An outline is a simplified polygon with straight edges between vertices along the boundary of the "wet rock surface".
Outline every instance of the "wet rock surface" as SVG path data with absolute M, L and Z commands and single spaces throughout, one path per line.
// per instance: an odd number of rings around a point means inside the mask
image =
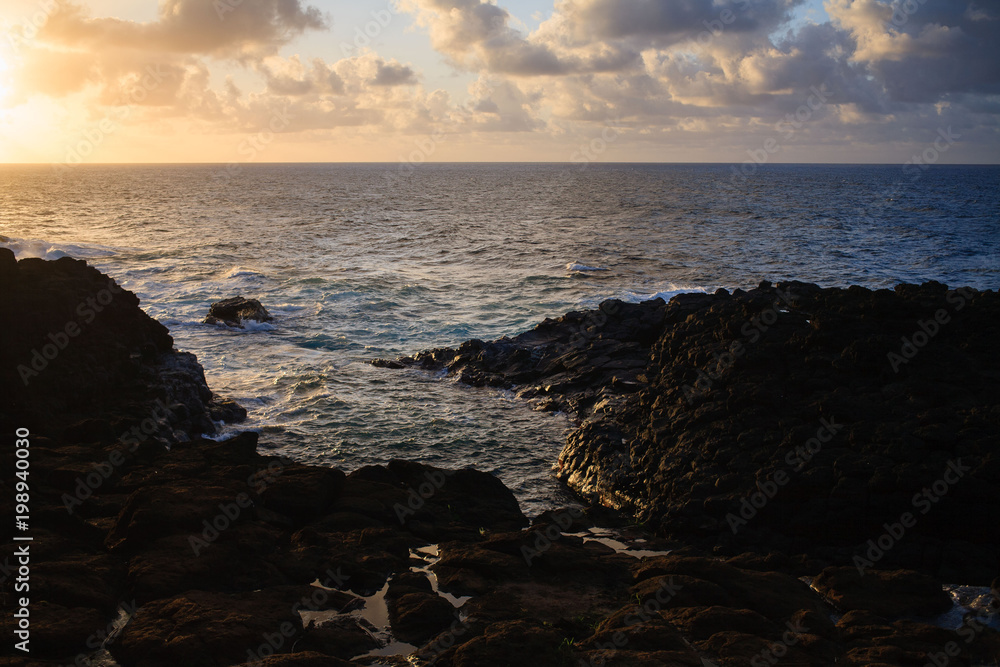
M 246 322 L 270 322 L 274 319 L 263 305 L 256 299 L 248 299 L 239 296 L 213 303 L 205 320 L 206 324 L 219 324 L 236 328 L 244 328 Z
M 867 573 L 863 573 L 854 568 L 840 568 L 832 567 L 824 570 L 813 582 L 813 587 L 840 609 L 847 611 L 864 610 L 886 617 L 917 616 L 935 616 L 949 610 L 952 605 L 951 597 L 943 591 L 939 583 L 932 578 L 917 572 L 904 570 L 889 572 L 873 570 Z
M 884 568 L 833 570 L 823 558 L 760 550 L 726 558 L 663 529 L 659 537 L 602 506 L 552 509 L 529 525 L 511 492 L 492 475 L 472 470 L 447 470 L 402 460 L 345 473 L 259 453 L 254 432 L 220 442 L 200 437 L 215 402 L 195 362 L 173 351 L 169 336 L 123 291 L 118 311 L 108 305 L 109 321 L 94 320 L 95 339 L 76 338 L 48 367 L 37 389 L 4 366 L 2 411 L 0 425 L 12 442 L 15 428 L 30 428 L 32 515 L 31 567 L 32 655 L 24 656 L 6 641 L 0 649 L 0 665 L 68 665 L 99 659 L 125 667 L 172 665 L 438 665 L 442 666 L 569 665 L 921 665 L 941 653 L 954 665 L 986 664 L 1000 652 L 1000 635 L 978 611 L 945 629 L 918 614 L 944 608 L 939 576 Z M 656 327 L 669 320 L 669 307 L 662 303 L 629 308 L 629 340 L 591 373 L 608 387 L 590 386 L 566 397 L 531 385 L 538 398 L 612 417 L 616 400 L 642 398 L 653 378 L 637 368 L 634 346 L 654 345 Z M 0 259 L 0 299 L 43 311 L 107 285 L 107 278 L 76 262 L 19 262 L 13 270 Z M 3 353 L 18 360 L 62 320 L 64 311 L 31 315 L 32 328 L 7 332 Z M 3 636 L 14 637 L 15 577 L 3 576 Z M 0 561 L 5 573 L 17 562 L 9 522 L 0 529 Z M 0 507 L 6 517 L 14 515 L 12 477 L 0 479 Z M 159 400 L 176 415 L 141 426 Z M 550 346 L 558 324 L 548 324 L 533 342 Z M 4 470 L 14 470 L 14 446 L 2 448 Z M 109 374 L 94 395 L 89 375 Z M 491 384 L 503 377 L 482 372 Z M 520 373 L 532 373 L 522 357 Z M 812 588 L 799 575 L 815 577 Z

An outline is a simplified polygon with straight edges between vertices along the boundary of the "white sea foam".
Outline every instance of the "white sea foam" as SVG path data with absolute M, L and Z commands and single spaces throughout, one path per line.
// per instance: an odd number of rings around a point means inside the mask
M 266 322 L 261 322 L 253 320 L 243 320 L 243 327 L 232 327 L 219 323 L 212 325 L 216 327 L 226 329 L 232 332 L 241 333 L 246 333 L 267 332 L 275 330 L 277 327 L 270 323 Z
M 241 432 L 236 430 L 223 430 L 213 435 L 203 434 L 203 438 L 217 442 L 223 442 L 231 439 L 237 436 Z M 217 422 L 216 425 L 223 429 L 227 428 L 225 422 Z
M 247 320 L 243 322 L 243 331 L 250 332 L 272 331 L 276 329 L 275 325 L 265 322 L 260 322 L 253 320 Z
M 308 306 L 299 304 L 281 303 L 273 304 L 269 303 L 265 305 L 270 313 L 284 313 L 291 314 L 306 310 L 308 308 L 315 308 L 315 306 Z
M 78 244 L 56 243 L 38 239 L 23 239 L 0 236 L 0 246 L 8 247 L 18 260 L 28 258 L 40 258 L 46 260 L 55 260 L 64 257 L 72 257 L 78 259 L 88 259 L 114 256 L 118 252 L 111 247 L 94 244 Z
M 629 303 L 639 303 L 645 301 L 654 300 L 658 298 L 668 301 L 675 296 L 679 294 L 690 293 L 708 293 L 710 290 L 700 286 L 691 286 L 677 285 L 672 283 L 664 290 L 650 293 L 633 291 L 626 291 L 617 298 Z
M 573 272 L 604 272 L 610 270 L 603 267 L 593 267 L 578 263 L 573 262 L 566 265 L 566 270 Z
M 225 278 L 230 279 L 244 277 L 264 277 L 264 274 L 258 271 L 240 266 L 234 266 L 226 273 Z

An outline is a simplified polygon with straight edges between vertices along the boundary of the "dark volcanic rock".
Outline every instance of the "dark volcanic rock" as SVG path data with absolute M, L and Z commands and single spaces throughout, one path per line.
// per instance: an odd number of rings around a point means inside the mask
M 837 338 L 840 328 L 875 326 L 882 317 L 855 316 L 855 292 L 841 311 L 814 304 L 807 320 L 836 323 L 811 349 L 842 346 L 814 387 L 796 372 L 801 355 L 795 298 L 770 329 L 792 355 L 786 360 L 759 339 L 769 372 L 752 353 L 715 380 L 701 402 L 685 408 L 670 402 L 666 376 L 712 355 L 708 326 L 735 304 L 746 308 L 770 293 L 696 295 L 636 306 L 608 302 L 598 313 L 572 313 L 515 339 L 466 345 L 453 369 L 475 383 L 523 382 L 520 392 L 545 407 L 575 410 L 584 421 L 579 451 L 591 457 L 597 494 L 642 513 L 665 538 L 659 540 L 600 505 L 544 513 L 529 527 L 512 493 L 490 474 L 397 461 L 344 473 L 258 453 L 253 432 L 221 442 L 196 437 L 213 416 L 232 410 L 213 398 L 194 356 L 175 353 L 164 329 L 140 312 L 137 301 L 108 287 L 108 279 L 76 261 L 10 263 L 0 252 L 1 307 L 27 313 L 25 329 L 3 330 L 7 360 L 27 359 L 58 328 L 80 300 L 106 289 L 114 296 L 82 331 L 24 386 L 15 365 L 6 367 L 0 416 L 5 432 L 30 427 L 32 648 L 38 659 L 23 659 L 9 640 L 0 649 L 0 666 L 84 664 L 109 633 L 108 649 L 121 667 L 176 665 L 235 667 L 262 656 L 264 666 L 374 664 L 362 656 L 391 639 L 361 616 L 382 617 L 377 592 L 384 588 L 391 634 L 419 645 L 414 657 L 377 657 L 379 664 L 470 665 L 573 664 L 731 666 L 771 664 L 777 642 L 789 642 L 784 663 L 808 665 L 921 665 L 948 649 L 959 664 L 989 664 L 1000 650 L 1000 635 L 971 614 L 957 631 L 891 617 L 893 613 L 935 612 L 945 604 L 937 581 L 913 572 L 868 569 L 862 581 L 820 559 L 781 554 L 780 547 L 825 544 L 822 527 L 780 522 L 767 511 L 802 501 L 781 517 L 861 515 L 865 521 L 829 524 L 830 536 L 853 535 L 880 516 L 885 494 L 911 483 L 926 485 L 937 501 L 907 493 L 891 496 L 916 516 L 888 554 L 915 553 L 962 576 L 987 562 L 990 534 L 974 535 L 954 512 L 971 506 L 991 518 L 992 451 L 980 456 L 997 414 L 980 376 L 993 372 L 958 316 L 882 387 L 883 402 L 865 393 L 871 343 L 852 346 Z M 728 510 L 764 450 L 779 458 L 774 433 L 810 434 L 813 413 L 844 423 L 845 446 L 826 441 L 809 463 L 824 472 L 803 485 L 784 484 L 744 532 L 765 547 L 723 561 L 691 542 L 725 553 L 737 544 L 718 544 L 706 518 Z M 617 526 L 618 538 L 671 554 L 639 560 L 592 538 L 591 526 Z M 888 300 L 904 315 L 948 295 L 935 286 L 903 289 Z M 951 386 L 929 352 L 935 346 L 964 373 L 975 362 L 968 388 Z M 0 569 L 11 573 L 18 562 L 10 521 L 0 526 Z M 960 457 L 939 485 L 906 468 Z M 933 544 L 926 537 L 950 520 L 966 541 Z M 0 514 L 13 517 L 15 492 L 10 477 L 0 480 Z M 908 428 L 902 442 L 852 392 Z M 458 611 L 431 587 L 427 566 L 445 595 L 470 596 Z M 8 608 L 19 598 L 9 575 L 0 579 Z M 804 384 L 791 392 L 771 383 L 767 373 Z M 423 359 L 429 366 L 455 360 L 452 352 L 438 351 Z M 15 470 L 15 447 L 0 448 L 4 470 Z M 992 295 L 973 294 L 968 304 L 989 311 Z M 136 609 L 124 628 L 112 624 L 121 610 Z M 788 413 L 775 409 L 774 391 L 785 391 Z M 824 293 L 801 285 L 790 290 L 817 300 Z M 14 617 L 7 610 L 0 628 L 11 639 Z M 896 537 L 904 520 L 897 511 L 887 530 Z M 848 612 L 833 626 L 831 601 Z M 711 448 L 722 446 L 727 459 L 706 460 Z M 820 511 L 812 501 L 836 481 Z M 905 373 L 923 373 L 931 383 L 918 385 Z M 727 396 L 726 409 L 713 407 L 712 396 Z M 816 590 L 797 578 L 802 573 L 816 578 Z M 881 566 L 896 556 L 869 553 Z M 675 420 L 693 434 L 671 430 Z
M 199 666 L 228 665 L 247 660 L 248 652 L 262 656 L 290 652 L 294 639 L 303 635 L 302 621 L 292 606 L 311 593 L 302 587 L 231 595 L 193 591 L 176 597 L 149 603 L 141 607 L 116 641 L 113 648 L 116 658 L 124 664 L 136 667 L 150 667 L 182 665 Z M 266 653 L 259 649 L 267 645 Z
M 58 658 L 72 656 L 89 640 L 93 642 L 105 625 L 104 614 L 94 609 L 84 608 L 68 608 L 45 601 L 39 601 L 32 606 L 31 611 L 32 634 L 31 639 L 32 654 L 36 657 Z M 14 635 L 11 629 L 6 628 L 8 636 Z
M 996 292 L 949 288 L 938 283 L 898 286 L 895 290 L 829 289 L 791 281 L 730 293 L 679 295 L 666 304 L 658 300 L 635 305 L 609 300 L 590 313 L 570 313 L 518 336 L 491 342 L 469 341 L 457 349 L 428 351 L 397 363 L 431 369 L 445 369 L 469 384 L 508 387 L 548 409 L 570 410 L 580 421 L 560 456 L 558 476 L 580 494 L 636 516 L 660 535 L 735 555 L 747 551 L 799 554 L 847 565 L 855 555 L 878 554 L 879 567 L 908 567 L 931 572 L 946 580 L 985 584 L 997 575 L 1000 535 L 992 526 L 1000 525 L 1000 460 L 995 433 L 1000 432 L 1000 363 L 992 345 L 1000 335 L 1000 299 Z M 892 537 L 894 548 L 872 550 L 871 545 L 905 518 L 904 538 Z
M 862 574 L 855 567 L 832 567 L 824 570 L 813 582 L 813 586 L 842 611 L 864 610 L 889 618 L 905 616 L 935 616 L 951 609 L 953 600 L 942 588 L 941 583 L 928 576 L 912 571 L 893 571 L 867 570 Z
M 349 615 L 339 615 L 330 620 L 318 625 L 311 623 L 306 628 L 301 642 L 296 642 L 296 650 L 315 651 L 340 658 L 351 658 L 381 647 L 381 643 L 374 635 L 373 629 L 365 620 Z
M 503 665 L 513 665 L 522 662 L 526 656 L 530 656 L 535 665 L 554 665 L 569 664 L 571 653 L 563 642 L 563 636 L 558 630 L 535 623 L 522 621 L 499 622 L 489 626 L 483 634 L 463 644 L 456 650 L 438 663 L 444 667 L 499 667 Z
M 256 667 L 355 667 L 357 663 L 342 660 L 320 653 L 312 651 L 304 651 L 298 653 L 272 656 L 256 663 Z
M 269 322 L 274 319 L 260 302 L 256 299 L 248 299 L 239 296 L 213 303 L 205 320 L 206 324 L 222 324 L 236 328 L 244 328 L 244 323 L 248 321 Z
M 342 490 L 344 485 L 345 474 L 338 470 L 319 468 L 288 462 L 277 472 L 269 476 L 265 474 L 258 479 L 261 501 L 265 507 L 299 521 L 316 518 L 327 513 Z
M 447 600 L 432 591 L 425 577 L 420 576 L 415 582 L 404 577 L 393 578 L 386 595 L 386 600 L 394 635 L 404 641 L 419 645 L 436 635 L 447 627 L 455 620 L 456 610 Z
M 173 342 L 166 328 L 140 310 L 138 297 L 82 261 L 64 258 L 51 262 L 30 258 L 11 265 L 7 253 L 0 276 L 0 311 L 15 314 L 16 325 L 0 328 L 0 387 L 5 398 L 0 407 L 0 423 L 28 428 L 33 434 L 60 435 L 69 426 L 89 420 L 89 425 L 66 433 L 71 439 L 123 439 L 169 443 L 215 431 L 210 414 L 218 407 L 194 355 L 173 351 Z M 230 413 L 238 421 L 239 409 Z
M 16 275 L 17 267 L 17 261 L 13 252 L 8 248 L 0 248 L 0 285 L 4 285 L 8 290 Z

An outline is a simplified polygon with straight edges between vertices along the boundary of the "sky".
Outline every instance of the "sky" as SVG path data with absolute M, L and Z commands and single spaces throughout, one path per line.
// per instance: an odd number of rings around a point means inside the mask
M 68 164 L 131 162 L 381 162 L 474 161 L 617 162 L 1000 163 L 1000 0 L 158 0 L 3 0 L 0 4 L 0 162 Z

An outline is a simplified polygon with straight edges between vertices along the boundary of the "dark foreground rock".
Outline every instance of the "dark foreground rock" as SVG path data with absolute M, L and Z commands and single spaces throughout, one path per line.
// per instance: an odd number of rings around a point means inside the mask
M 256 299 L 248 299 L 239 296 L 213 303 L 205 320 L 206 324 L 221 324 L 236 328 L 244 328 L 247 321 L 264 322 L 270 322 L 274 319 L 263 305 Z
M 5 248 L 0 249 L 0 264 L 8 267 L 0 273 L 0 310 L 6 314 L 7 325 L 0 329 L 0 381 L 4 389 L 4 400 L 0 407 L 0 418 L 37 432 L 62 435 L 72 442 L 112 442 L 119 439 L 168 443 L 216 431 L 212 419 L 237 422 L 247 414 L 236 404 L 216 398 L 207 386 L 202 368 L 193 355 L 173 351 L 173 340 L 164 326 L 141 311 L 138 298 L 84 262 L 66 257 L 52 262 L 31 258 L 12 263 L 13 254 Z
M 469 341 L 457 349 L 432 350 L 393 364 L 447 370 L 465 383 L 510 388 L 544 408 L 567 410 L 580 420 L 559 458 L 559 476 L 581 495 L 632 514 L 662 536 L 686 540 L 723 554 L 780 551 L 865 567 L 904 566 L 932 573 L 951 581 L 988 584 L 1000 567 L 1000 402 L 1000 360 L 993 342 L 1000 338 L 1000 300 L 996 292 L 949 288 L 937 283 L 898 286 L 895 290 L 827 289 L 804 283 L 765 284 L 748 292 L 684 295 L 635 305 L 610 300 L 594 311 L 570 313 L 513 338 L 491 342 Z
M 725 561 L 690 547 L 658 541 L 635 526 L 621 529 L 658 554 L 640 559 L 607 546 L 586 531 L 609 514 L 604 508 L 553 510 L 528 525 L 513 495 L 494 476 L 472 470 L 445 470 L 402 460 L 346 473 L 258 453 L 253 432 L 220 442 L 196 436 L 215 399 L 181 365 L 162 328 L 142 314 L 134 297 L 122 291 L 120 305 L 93 319 L 93 339 L 79 337 L 51 362 L 44 391 L 17 387 L 18 375 L 3 375 L 3 470 L 16 470 L 15 429 L 30 429 L 31 591 L 15 592 L 17 558 L 9 520 L 0 529 L 3 604 L 1 666 L 116 664 L 124 667 L 272 665 L 437 665 L 443 667 L 497 667 L 514 664 L 561 665 L 882 665 L 923 664 L 940 653 L 954 665 L 980 664 L 1000 652 L 1000 636 L 976 613 L 955 630 L 942 629 L 909 614 L 942 608 L 939 582 L 917 573 L 870 570 L 861 578 L 803 557 L 748 553 Z M 73 299 L 108 280 L 77 262 L 22 262 L 0 273 L 0 308 L 19 302 L 28 310 Z M 30 335 L 8 333 L 4 353 L 19 360 L 62 316 L 35 312 Z M 22 596 L 30 597 L 30 657 L 14 647 L 15 614 Z M 137 430 L 120 431 L 161 401 L 177 415 Z M 15 477 L 0 479 L 0 513 L 14 516 Z M 102 394 L 88 396 L 89 376 L 103 377 Z M 817 577 L 813 589 L 795 575 L 798 569 Z M 393 651 L 385 645 L 392 639 L 412 642 Z

